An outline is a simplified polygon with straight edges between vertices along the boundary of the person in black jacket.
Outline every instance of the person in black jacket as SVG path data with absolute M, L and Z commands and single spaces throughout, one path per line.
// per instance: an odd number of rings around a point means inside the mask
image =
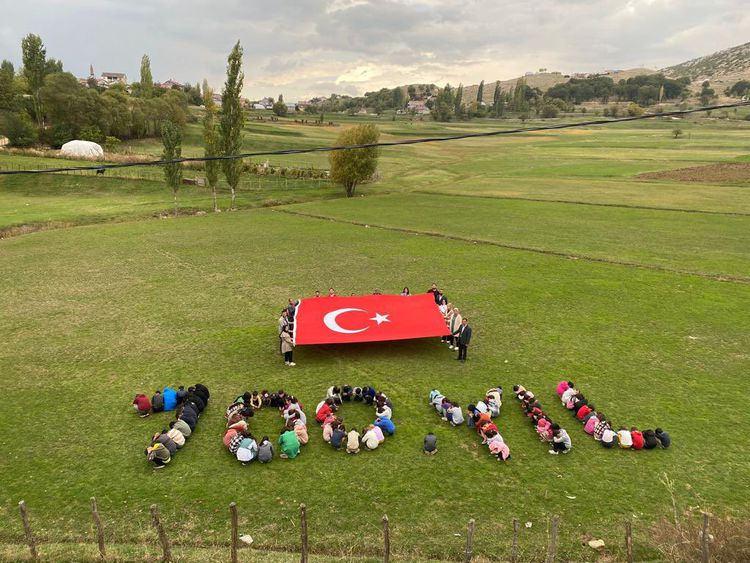
M 459 328 L 457 340 L 458 340 L 458 356 L 456 359 L 463 362 L 466 361 L 467 349 L 471 339 L 472 333 L 472 328 L 468 323 L 468 319 L 464 317 L 460 328 Z
M 181 385 L 176 392 L 177 404 L 180 405 L 184 403 L 187 397 L 188 393 L 184 388 L 185 387 Z
M 199 414 L 202 413 L 206 405 L 204 400 L 196 393 L 194 388 L 192 386 L 188 391 L 189 393 L 186 400 L 187 403 L 193 403 L 196 405 Z
M 152 405 L 152 412 L 156 413 L 157 412 L 164 412 L 164 399 L 162 394 L 160 390 L 156 390 L 153 396 L 151 401 Z
M 208 388 L 204 385 L 199 383 L 194 386 L 195 388 L 196 393 L 199 393 L 204 400 L 205 403 L 209 403 L 208 402 L 210 395 Z

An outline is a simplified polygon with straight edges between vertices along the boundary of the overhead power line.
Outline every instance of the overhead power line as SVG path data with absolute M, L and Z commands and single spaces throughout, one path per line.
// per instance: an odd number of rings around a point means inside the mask
M 750 101 L 744 101 L 682 110 L 678 110 L 612 119 L 600 119 L 580 122 L 501 130 L 434 137 L 430 137 L 362 144 L 261 151 L 231 155 L 207 157 L 186 157 L 177 159 L 91 165 L 87 166 L 63 167 L 44 169 L 10 170 L 0 171 L 0 175 L 37 174 L 83 171 L 103 171 L 109 169 L 149 166 L 160 166 L 177 163 L 215 161 L 241 159 L 253 157 L 331 152 L 335 151 L 398 146 L 462 140 L 463 139 L 491 137 L 507 135 L 605 125 L 664 117 L 677 117 L 701 112 L 750 106 Z

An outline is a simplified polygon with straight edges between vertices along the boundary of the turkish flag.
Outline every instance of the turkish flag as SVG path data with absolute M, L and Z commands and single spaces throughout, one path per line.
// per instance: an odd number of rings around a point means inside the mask
M 395 295 L 373 295 L 342 297 L 322 297 L 302 299 L 297 307 L 294 324 L 294 340 L 297 345 L 348 343 L 410 339 L 448 335 L 449 331 L 442 314 L 435 303 L 433 295 L 430 293 L 407 296 Z

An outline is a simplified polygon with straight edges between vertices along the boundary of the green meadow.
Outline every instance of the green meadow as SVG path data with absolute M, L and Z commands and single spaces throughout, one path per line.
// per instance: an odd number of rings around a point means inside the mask
M 380 557 L 382 515 L 388 514 L 396 560 L 461 560 L 469 518 L 476 519 L 475 554 L 481 560 L 508 560 L 514 517 L 522 523 L 519 546 L 522 561 L 542 560 L 551 516 L 560 516 L 559 559 L 580 561 L 601 557 L 584 543 L 593 538 L 605 540 L 605 558 L 624 559 L 623 522 L 632 520 L 637 560 L 664 559 L 653 538 L 659 521 L 692 508 L 747 519 L 748 440 L 742 429 L 748 425 L 750 341 L 750 179 L 683 182 L 644 179 L 638 174 L 713 164 L 749 162 L 750 123 L 738 118 L 665 120 L 383 149 L 377 181 L 360 187 L 354 199 L 327 183 L 245 177 L 239 196 L 240 211 L 213 214 L 207 189 L 187 185 L 179 194 L 183 216 L 171 219 L 172 195 L 152 170 L 140 178 L 111 175 L 0 176 L 0 232 L 32 231 L 0 240 L 0 381 L 4 392 L 0 423 L 0 559 L 16 560 L 26 555 L 17 502 L 27 501 L 42 554 L 55 561 L 96 559 L 88 498 L 97 496 L 112 552 L 125 561 L 159 555 L 147 508 L 157 502 L 180 560 L 227 560 L 229 502 L 238 503 L 241 533 L 253 536 L 253 548 L 240 551 L 241 560 L 291 560 L 299 549 L 298 504 L 307 504 L 313 560 L 332 561 Z M 436 339 L 360 345 L 299 347 L 294 368 L 285 367 L 277 349 L 276 318 L 285 301 L 334 286 L 340 294 L 426 290 L 434 280 L 470 320 L 475 332 L 465 365 Z M 242 466 L 222 446 L 224 408 L 244 390 L 282 388 L 299 397 L 310 418 L 310 441 L 298 459 Z M 311 411 L 331 384 L 372 385 L 392 398 L 397 432 L 378 450 L 349 457 L 324 443 Z M 168 413 L 138 419 L 130 404 L 135 393 L 199 381 L 210 387 L 211 401 L 191 438 L 166 469 L 154 472 L 142 454 L 150 435 L 168 423 Z M 647 451 L 606 450 L 585 434 L 556 398 L 554 387 L 561 378 L 571 378 L 615 424 L 669 430 L 674 444 L 671 449 Z M 498 464 L 469 428 L 450 428 L 426 403 L 433 387 L 465 406 L 498 384 L 508 390 L 498 424 L 513 458 Z M 341 128 L 366 118 L 331 117 L 334 127 L 247 121 L 246 151 L 331 145 Z M 551 417 L 568 429 L 574 444 L 569 456 L 549 456 L 509 391 L 517 382 L 534 391 Z M 377 119 L 383 140 L 517 127 L 516 120 L 444 124 Z M 249 421 L 254 435 L 277 437 L 281 418 L 264 409 Z M 325 154 L 268 158 L 277 165 L 327 167 Z M 346 423 L 360 426 L 372 420 L 371 410 L 352 403 L 341 410 Z M 185 155 L 201 155 L 199 126 L 186 130 Z M 439 453 L 432 458 L 421 455 L 422 437 L 430 430 L 438 435 Z M 0 154 L 0 165 L 68 162 Z M 159 155 L 159 144 L 151 139 L 125 147 L 137 154 Z M 222 186 L 219 201 L 225 210 L 229 199 Z

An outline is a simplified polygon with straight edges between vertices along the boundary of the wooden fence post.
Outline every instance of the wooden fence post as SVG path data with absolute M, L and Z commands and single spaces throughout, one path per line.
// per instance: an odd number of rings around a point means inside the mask
M 626 557 L 627 563 L 633 563 L 633 552 L 632 529 L 632 524 L 630 520 L 625 521 L 625 535 Z
M 301 531 L 301 563 L 308 563 L 308 531 L 306 511 L 306 507 L 304 503 L 300 505 Z
M 511 563 L 517 563 L 518 557 L 518 539 L 520 524 L 517 518 L 513 518 L 513 536 L 511 554 Z
M 386 514 L 382 517 L 383 532 L 384 548 L 383 559 L 384 563 L 389 563 L 390 559 L 390 543 L 389 524 L 389 520 Z
M 152 521 L 152 525 L 156 528 L 163 553 L 162 561 L 166 562 L 172 560 L 170 543 L 159 518 L 158 506 L 155 504 L 150 505 L 150 510 Z
M 95 497 L 91 497 L 91 508 L 93 521 L 96 528 L 99 553 L 101 559 L 106 559 L 106 553 L 103 527 L 98 510 L 97 502 Z
M 559 518 L 558 516 L 553 516 L 551 522 L 550 528 L 550 532 L 547 556 L 546 563 L 554 563 L 555 559 L 556 559 L 557 541 Z
M 231 559 L 232 563 L 237 563 L 238 559 L 238 514 L 236 504 L 235 502 L 231 502 L 229 506 L 231 518 Z
M 467 533 L 465 553 L 465 557 L 464 559 L 466 563 L 470 563 L 472 559 L 473 555 L 473 540 L 475 525 L 475 521 L 473 518 L 469 520 L 467 527 Z
M 19 501 L 19 508 L 23 523 L 27 543 L 29 548 L 32 560 L 38 560 L 38 554 L 35 539 L 32 532 L 26 505 L 24 500 Z
M 704 512 L 703 515 L 703 521 L 701 539 L 701 559 L 702 563 L 709 563 L 710 559 L 709 542 L 709 517 L 708 513 Z

